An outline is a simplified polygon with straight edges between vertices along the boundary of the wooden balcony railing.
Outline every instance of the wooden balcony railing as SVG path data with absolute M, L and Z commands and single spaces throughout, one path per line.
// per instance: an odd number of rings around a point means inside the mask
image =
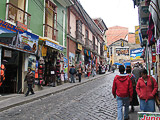
M 77 31 L 76 32 L 76 40 L 82 44 L 84 44 L 84 39 L 83 41 L 84 35 L 81 33 L 83 32 Z
M 47 24 L 44 24 L 45 28 L 44 35 L 44 37 L 47 37 L 53 40 L 57 41 L 58 37 L 58 30 L 51 26 Z
M 92 51 L 93 47 L 92 41 L 87 38 L 85 38 L 85 46 L 91 49 Z
M 7 13 L 8 12 L 7 20 L 12 21 L 10 22 L 16 23 L 17 21 L 21 23 L 22 23 L 28 27 L 26 28 L 30 28 L 31 15 L 23 10 L 16 6 L 11 3 L 6 3 L 6 6 L 8 9 Z

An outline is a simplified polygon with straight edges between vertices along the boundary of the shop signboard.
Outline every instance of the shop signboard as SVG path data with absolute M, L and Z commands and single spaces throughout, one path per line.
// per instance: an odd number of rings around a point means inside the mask
M 116 48 L 116 56 L 121 56 L 122 55 L 129 56 L 129 48 Z
M 130 50 L 130 60 L 134 60 L 143 59 L 141 58 L 140 58 L 143 52 L 144 48 L 136 48 L 138 49 L 134 49 Z
M 56 44 L 49 41 L 45 41 L 46 43 L 46 45 L 59 50 L 62 51 L 63 51 L 63 47 L 60 46 Z
M 82 50 L 82 45 L 78 44 L 78 48 L 76 49 L 81 50 Z
M 160 113 L 154 112 L 138 112 L 138 120 L 160 120 Z
M 25 31 L 19 28 L 4 21 L 0 19 L 0 44 L 3 46 L 15 49 L 22 51 L 31 53 L 35 54 L 37 51 L 37 47 L 39 38 L 40 37 L 27 31 Z

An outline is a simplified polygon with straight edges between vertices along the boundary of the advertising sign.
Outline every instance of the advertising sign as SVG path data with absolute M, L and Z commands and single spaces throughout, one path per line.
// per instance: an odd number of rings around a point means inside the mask
M 140 44 L 139 33 L 139 26 L 135 26 L 135 40 L 136 44 Z
M 34 53 L 34 55 L 37 51 L 38 39 L 39 41 L 39 36 L 33 34 L 29 32 L 23 30 L 6 22 L 2 20 L 0 20 L 0 44 L 7 47 L 12 48 L 13 48 L 23 51 L 31 53 Z
M 132 60 L 143 59 L 139 57 L 142 55 L 144 48 L 136 48 L 138 49 L 134 49 L 130 50 L 130 60 Z
M 70 66 L 74 65 L 75 67 L 75 54 L 74 54 L 70 52 L 69 53 L 69 66 Z
M 129 48 L 116 48 L 116 55 L 118 56 L 122 55 L 129 56 Z
M 138 112 L 138 120 L 160 120 L 160 113 L 150 112 Z

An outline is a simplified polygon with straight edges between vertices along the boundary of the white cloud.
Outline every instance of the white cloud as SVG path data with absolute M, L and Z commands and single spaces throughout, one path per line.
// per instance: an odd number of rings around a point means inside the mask
M 134 27 L 138 25 L 138 9 L 133 7 L 133 1 L 131 0 L 98 0 L 80 0 L 80 4 L 81 3 L 83 7 L 90 16 L 92 18 L 96 18 L 101 17 L 104 21 L 107 27 L 111 27 L 116 25 L 124 27 L 128 27 L 130 32 L 134 32 Z

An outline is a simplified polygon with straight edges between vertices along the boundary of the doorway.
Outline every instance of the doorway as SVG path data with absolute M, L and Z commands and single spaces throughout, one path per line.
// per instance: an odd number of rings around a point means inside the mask
M 2 59 L 1 63 L 3 63 L 5 67 L 5 80 L 0 88 L 0 93 L 8 94 L 9 93 L 17 93 L 22 86 L 21 84 L 22 82 L 21 80 L 22 72 L 20 72 L 22 67 L 22 53 L 18 51 L 4 48 L 2 50 Z

